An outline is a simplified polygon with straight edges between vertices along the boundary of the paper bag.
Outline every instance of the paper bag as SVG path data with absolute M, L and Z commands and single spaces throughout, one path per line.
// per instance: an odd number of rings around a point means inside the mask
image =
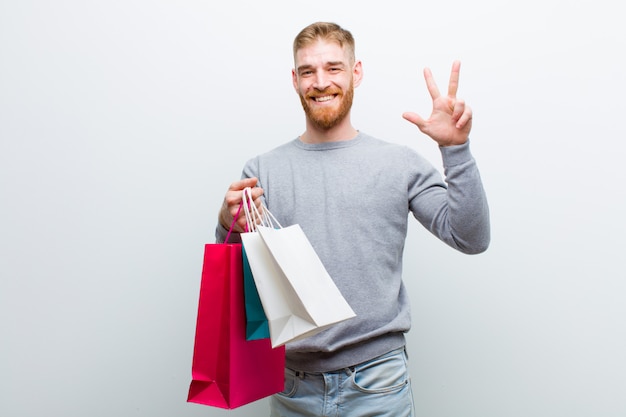
M 284 390 L 284 375 L 285 353 L 284 347 L 272 348 L 270 339 L 247 341 L 245 331 L 246 326 L 245 315 L 243 281 L 242 244 L 206 244 L 205 249 L 200 290 L 192 366 L 192 379 L 186 401 L 228 409 L 236 408 Z
M 296 225 L 278 228 L 257 225 L 256 231 L 241 234 L 242 242 L 247 254 L 255 283 L 268 321 L 272 346 L 277 347 L 289 342 L 313 335 L 339 322 L 356 316 L 348 304 L 330 276 L 300 226 Z
M 243 266 L 244 286 L 245 312 L 246 314 L 246 336 L 247 340 L 256 340 L 270 337 L 268 320 L 264 312 L 262 304 L 252 274 L 245 250 L 242 245 Z

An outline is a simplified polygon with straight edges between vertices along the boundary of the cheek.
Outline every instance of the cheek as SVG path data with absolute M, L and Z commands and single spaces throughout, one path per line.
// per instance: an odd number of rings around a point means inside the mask
M 297 78 L 298 77 L 294 76 L 292 78 L 292 83 L 293 87 L 297 93 L 301 91 L 301 84 Z
M 298 94 L 302 96 L 306 96 L 308 91 L 310 91 L 311 88 L 309 83 L 305 83 L 301 82 L 299 83 L 295 83 L 294 86 L 295 90 Z

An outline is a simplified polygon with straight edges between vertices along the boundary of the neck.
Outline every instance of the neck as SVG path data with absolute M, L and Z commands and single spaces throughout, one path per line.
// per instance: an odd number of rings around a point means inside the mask
M 333 142 L 351 140 L 357 136 L 358 132 L 351 124 L 349 120 L 346 120 L 346 123 L 342 123 L 330 129 L 321 129 L 311 123 L 307 119 L 307 124 L 305 132 L 300 136 L 300 140 L 305 143 L 318 143 Z

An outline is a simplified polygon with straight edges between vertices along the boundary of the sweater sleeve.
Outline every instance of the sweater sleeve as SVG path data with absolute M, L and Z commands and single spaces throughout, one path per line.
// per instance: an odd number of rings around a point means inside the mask
M 440 148 L 443 161 L 446 186 L 434 181 L 422 181 L 422 186 L 415 186 L 410 190 L 409 203 L 414 216 L 432 233 L 448 245 L 464 253 L 475 254 L 483 252 L 488 248 L 490 241 L 490 232 L 489 211 L 486 196 L 476 163 L 470 151 L 468 140 L 465 144 Z M 433 177 L 433 173 L 427 175 Z

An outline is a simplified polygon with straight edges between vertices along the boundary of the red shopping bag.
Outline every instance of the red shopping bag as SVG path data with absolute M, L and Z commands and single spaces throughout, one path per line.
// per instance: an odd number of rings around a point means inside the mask
M 206 244 L 205 249 L 200 291 L 192 367 L 192 378 L 187 401 L 212 406 L 229 409 L 241 406 L 282 391 L 284 386 L 285 347 L 272 348 L 270 338 L 246 341 L 246 326 L 243 275 L 242 244 Z

